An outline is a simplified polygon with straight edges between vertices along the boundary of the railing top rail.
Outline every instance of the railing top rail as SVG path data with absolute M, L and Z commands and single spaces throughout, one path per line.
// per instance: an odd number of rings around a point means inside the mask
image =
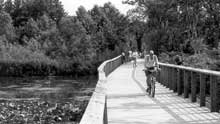
M 104 61 L 98 68 L 98 71 L 103 71 L 104 68 L 106 64 L 112 61 L 114 61 L 121 57 L 121 55 L 116 57 L 115 58 Z
M 92 96 L 91 97 L 85 112 L 80 122 L 80 124 L 103 124 L 104 111 L 105 109 L 106 90 L 105 86 L 106 82 L 105 67 L 109 62 L 113 62 L 121 57 L 119 55 L 118 57 L 105 61 L 98 67 L 98 71 L 99 75 L 97 84 Z
M 196 72 L 204 74 L 211 75 L 220 76 L 220 72 L 216 71 L 209 70 L 205 69 L 201 69 L 197 68 L 189 67 L 177 65 L 164 63 L 159 63 L 160 65 L 169 67 L 174 68 L 185 70 L 189 71 Z

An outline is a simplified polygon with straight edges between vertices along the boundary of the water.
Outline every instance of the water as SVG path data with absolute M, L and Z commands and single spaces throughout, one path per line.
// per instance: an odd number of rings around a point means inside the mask
M 32 78 L 0 78 L 0 123 L 13 123 L 20 124 L 18 123 L 35 124 L 41 123 L 44 124 L 51 123 L 72 122 L 79 122 L 82 115 L 85 109 L 96 84 L 96 78 L 92 77 L 85 77 L 80 79 L 76 79 L 67 77 L 34 77 Z

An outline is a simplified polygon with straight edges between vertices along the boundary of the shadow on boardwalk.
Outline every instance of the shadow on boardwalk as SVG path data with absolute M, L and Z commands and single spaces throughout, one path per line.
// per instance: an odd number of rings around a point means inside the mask
M 143 67 L 142 64 L 143 60 L 138 62 L 139 66 L 135 69 L 129 68 L 133 65 L 131 63 L 123 65 L 113 72 L 109 77 L 111 81 L 108 82 L 108 106 L 109 124 L 220 124 L 220 113 L 210 113 L 209 109 L 205 107 L 199 107 L 199 103 L 191 103 L 189 99 L 184 99 L 158 83 L 156 85 L 156 94 L 155 98 L 151 98 L 145 94 L 145 90 L 146 86 L 145 81 L 146 79 L 144 74 L 142 71 Z M 121 87 L 124 90 L 119 91 Z

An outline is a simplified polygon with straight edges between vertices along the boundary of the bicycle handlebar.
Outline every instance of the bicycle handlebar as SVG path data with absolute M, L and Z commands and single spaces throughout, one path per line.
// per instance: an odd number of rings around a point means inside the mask
M 150 68 L 152 67 L 149 67 L 145 68 L 141 71 L 145 71 L 149 69 L 146 68 Z M 155 70 L 161 71 L 161 67 L 160 69 L 159 67 Z M 151 66 L 153 67 L 157 67 L 158 66 Z

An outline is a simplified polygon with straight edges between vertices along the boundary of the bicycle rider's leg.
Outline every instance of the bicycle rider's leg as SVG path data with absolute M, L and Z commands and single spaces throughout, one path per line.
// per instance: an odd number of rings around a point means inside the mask
M 153 84 L 153 89 L 151 90 L 153 90 L 152 94 L 153 98 L 155 95 L 156 83 L 156 79 L 157 71 L 155 71 L 152 75 L 152 82 L 153 80 L 152 84 L 153 82 L 152 86 Z
M 148 82 L 149 76 L 149 74 L 147 70 L 145 70 L 146 81 L 147 89 L 146 87 L 146 92 L 148 92 L 149 86 L 148 84 L 149 80 Z
M 156 71 L 152 74 L 154 83 L 156 83 L 156 77 L 158 72 Z
M 148 74 L 147 79 L 147 90 L 149 91 L 151 87 L 151 74 Z
M 133 57 L 133 67 L 135 67 L 135 59 Z
M 134 57 L 133 59 L 133 67 L 135 67 L 136 62 Z
M 134 65 L 136 68 L 136 62 L 137 64 L 136 58 L 134 59 L 135 63 Z

